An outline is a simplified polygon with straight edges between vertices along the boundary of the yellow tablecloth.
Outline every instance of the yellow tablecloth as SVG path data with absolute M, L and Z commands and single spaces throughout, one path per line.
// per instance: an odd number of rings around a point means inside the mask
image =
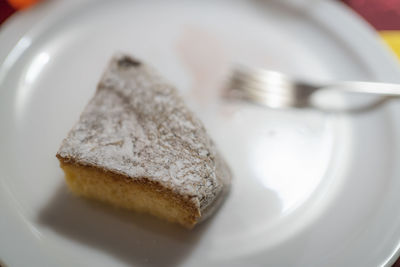
M 394 51 L 400 61 L 400 31 L 381 31 L 380 34 L 383 39 L 389 46 Z

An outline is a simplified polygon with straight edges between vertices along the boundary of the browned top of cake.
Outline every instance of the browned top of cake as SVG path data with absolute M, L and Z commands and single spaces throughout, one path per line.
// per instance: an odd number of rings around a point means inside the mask
M 200 210 L 204 210 L 216 197 L 222 189 L 223 185 L 228 185 L 230 181 L 230 172 L 223 160 L 219 156 L 215 147 L 202 124 L 186 106 L 177 93 L 175 88 L 158 76 L 154 70 L 140 62 L 126 55 L 116 55 L 111 61 L 98 86 L 96 93 L 86 107 L 77 123 L 69 133 L 58 152 L 58 157 L 65 161 L 72 161 L 82 165 L 96 167 L 135 179 L 141 179 L 145 178 L 158 183 L 191 200 Z

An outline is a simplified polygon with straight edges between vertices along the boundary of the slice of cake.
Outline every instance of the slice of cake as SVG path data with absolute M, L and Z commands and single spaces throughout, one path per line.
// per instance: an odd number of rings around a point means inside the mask
M 208 216 L 221 201 L 229 188 L 231 177 L 229 169 L 217 150 L 201 122 L 186 106 L 174 87 L 162 79 L 154 70 L 137 60 L 125 55 L 116 55 L 111 61 L 102 78 L 95 94 L 86 107 L 77 123 L 64 140 L 57 154 L 69 188 L 77 194 L 110 203 L 116 206 L 152 214 L 172 222 L 176 222 L 189 228 Z

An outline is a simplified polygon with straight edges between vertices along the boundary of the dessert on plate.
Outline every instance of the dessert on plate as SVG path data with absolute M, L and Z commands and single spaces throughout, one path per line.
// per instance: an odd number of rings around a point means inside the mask
M 175 88 L 158 75 L 152 68 L 129 56 L 119 53 L 112 58 L 99 83 L 95 94 L 85 108 L 79 119 L 63 141 L 57 154 L 61 167 L 64 171 L 67 184 L 72 191 L 80 195 L 110 203 L 118 207 L 149 213 L 190 228 L 211 214 L 224 198 L 230 187 L 231 173 L 199 119 L 190 111 L 178 94 Z

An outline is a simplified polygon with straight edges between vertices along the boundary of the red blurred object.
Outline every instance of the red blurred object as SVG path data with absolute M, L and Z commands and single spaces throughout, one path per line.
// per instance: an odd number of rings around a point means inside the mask
M 386 30 L 400 30 L 400 0 L 341 0 L 350 6 L 354 10 L 358 13 L 373 26 L 379 31 Z
M 16 11 L 13 7 L 9 5 L 9 3 L 5 0 L 0 0 L 0 24 L 1 24 L 12 14 Z
M 35 4 L 40 0 L 8 0 L 8 3 L 14 8 L 18 10 L 27 8 Z

